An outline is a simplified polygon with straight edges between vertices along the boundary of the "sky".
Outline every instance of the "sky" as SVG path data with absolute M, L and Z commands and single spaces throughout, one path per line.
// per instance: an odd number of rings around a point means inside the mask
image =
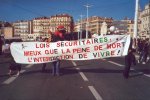
M 135 6 L 135 1 L 137 0 L 0 0 L 0 21 L 4 21 L 13 22 L 19 20 L 31 20 L 34 18 L 40 17 L 44 16 L 49 17 L 53 15 L 66 13 L 72 16 L 73 16 L 74 20 L 77 21 L 77 19 L 80 19 L 80 14 L 84 15 L 83 18 L 86 18 L 86 8 L 84 5 L 88 4 L 92 6 L 89 9 L 89 16 L 93 16 L 108 17 L 110 18 L 111 17 L 116 20 L 120 20 L 125 18 L 126 17 L 132 19 L 134 18 Z M 139 0 L 139 2 L 141 9 L 144 9 L 144 7 L 147 3 L 148 5 L 149 0 Z

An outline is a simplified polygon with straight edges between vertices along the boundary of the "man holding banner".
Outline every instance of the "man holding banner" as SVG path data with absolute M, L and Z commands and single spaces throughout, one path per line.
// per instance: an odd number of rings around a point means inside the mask
M 98 36 L 94 38 L 71 41 L 64 41 L 65 37 L 65 32 L 64 28 L 58 28 L 58 29 L 54 34 L 54 36 L 52 36 L 52 43 L 42 42 L 19 42 L 21 43 L 14 42 L 10 45 L 11 51 L 12 56 L 13 56 L 16 63 L 27 64 L 35 64 L 52 62 L 53 63 L 52 74 L 55 75 L 60 75 L 59 70 L 60 64 L 60 60 L 85 60 L 100 59 L 104 58 L 113 57 L 125 56 L 129 53 L 128 52 L 130 41 L 130 36 L 128 35 L 114 35 Z
M 130 68 L 132 64 L 135 65 L 136 65 L 136 59 L 134 53 L 135 52 L 136 52 L 135 48 L 134 50 L 132 46 L 133 45 L 133 41 L 132 38 L 129 46 L 128 53 L 125 57 L 125 67 L 123 73 L 124 78 L 126 79 L 130 76 L 129 75 Z
M 61 26 L 61 25 L 57 27 L 57 30 L 54 34 L 52 38 L 52 42 L 63 41 L 64 41 L 65 37 L 65 33 L 66 33 L 64 26 Z M 57 60 L 53 62 L 52 73 L 53 76 L 57 75 L 58 77 L 60 74 L 60 59 L 57 59 Z

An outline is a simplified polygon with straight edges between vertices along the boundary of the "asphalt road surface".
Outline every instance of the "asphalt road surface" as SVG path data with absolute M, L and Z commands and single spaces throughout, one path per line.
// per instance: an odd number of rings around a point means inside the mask
M 3 62 L 0 62 L 0 100 L 150 100 L 150 63 L 149 61 L 147 65 L 137 64 L 138 65 L 132 67 L 130 73 L 129 79 L 124 79 L 122 73 L 124 69 L 124 58 L 122 57 L 117 57 L 119 58 L 99 59 L 95 60 L 79 61 L 61 61 L 61 76 L 52 76 L 51 71 L 52 64 L 48 63 L 46 68 L 47 70 L 43 74 L 42 70 L 41 72 L 42 64 L 28 65 L 23 65 L 21 73 L 18 77 L 14 75 L 12 76 L 7 75 L 8 71 L 8 63 L 7 61 Z

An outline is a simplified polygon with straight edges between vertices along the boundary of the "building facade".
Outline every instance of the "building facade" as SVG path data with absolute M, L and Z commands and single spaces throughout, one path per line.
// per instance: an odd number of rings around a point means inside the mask
M 31 34 L 33 34 L 33 38 L 35 39 L 42 38 L 50 37 L 50 35 L 48 31 L 49 31 L 50 27 L 50 18 L 44 17 L 40 17 L 38 18 L 34 18 L 32 21 L 32 23 L 33 27 L 32 25 L 33 29 L 33 33 Z
M 74 25 L 73 17 L 67 14 L 58 14 L 60 15 L 55 15 L 50 17 L 50 30 L 51 32 L 55 32 L 56 31 L 58 26 L 60 26 L 60 25 L 65 27 L 66 31 L 66 33 L 70 33 L 73 32 L 74 28 L 73 24 Z
M 6 39 L 13 38 L 13 27 L 4 27 L 3 31 L 4 35 L 5 40 Z
M 139 36 L 145 38 L 150 38 L 150 3 L 146 5 L 145 6 L 144 8 L 140 13 L 141 26 L 141 30 Z
M 115 28 L 115 34 L 130 34 L 131 37 L 133 37 L 134 31 L 134 20 L 127 18 L 126 18 L 122 20 L 115 20 L 113 21 L 112 26 L 116 27 Z M 141 22 L 142 21 L 138 20 L 138 35 L 140 33 L 141 27 Z
M 41 17 L 35 18 L 30 21 L 18 21 L 13 23 L 14 37 L 18 37 L 22 38 L 23 41 L 34 40 L 39 40 L 43 38 L 50 37 L 51 37 L 51 33 L 55 32 L 57 29 L 57 27 L 61 25 L 65 27 L 67 33 L 69 33 L 73 32 L 74 29 L 73 24 L 74 23 L 73 20 L 72 16 L 71 16 L 67 14 L 62 14 L 58 15 L 52 16 L 49 18 L 45 17 Z
M 32 22 L 30 21 L 18 21 L 13 23 L 14 33 L 14 37 L 18 37 L 22 38 L 23 42 L 24 41 L 28 40 L 29 37 L 27 36 L 32 33 Z
M 126 20 L 127 24 L 127 33 L 130 34 L 131 37 L 133 37 L 134 31 L 134 20 Z M 141 22 L 142 21 L 138 20 L 138 27 L 137 28 L 139 36 L 140 35 L 141 27 Z
M 87 30 L 93 34 L 99 34 L 100 36 L 101 32 L 100 34 L 101 31 L 102 23 L 106 22 L 106 23 L 108 27 L 112 24 L 113 20 L 112 18 L 106 18 L 105 16 L 105 18 L 97 16 L 93 16 L 88 18 L 88 23 L 89 23 L 87 27 Z M 86 30 L 86 28 L 87 18 L 84 19 L 79 21 L 75 23 L 75 31 L 76 33 L 79 29 L 77 28 L 80 28 L 80 30 Z
M 127 26 L 128 28 L 127 23 L 125 20 L 114 20 L 112 24 L 112 25 L 114 28 L 114 30 L 112 31 L 110 30 L 109 32 L 112 34 L 127 34 Z
M 9 38 L 13 37 L 13 29 L 11 23 L 7 22 L 0 21 L 0 35 L 4 37 L 5 38 Z

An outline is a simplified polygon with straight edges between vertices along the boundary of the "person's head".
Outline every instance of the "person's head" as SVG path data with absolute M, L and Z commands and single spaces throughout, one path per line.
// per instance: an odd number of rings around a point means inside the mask
M 61 32 L 63 34 L 67 33 L 66 32 L 66 30 L 64 26 L 61 25 L 57 27 L 57 31 Z

